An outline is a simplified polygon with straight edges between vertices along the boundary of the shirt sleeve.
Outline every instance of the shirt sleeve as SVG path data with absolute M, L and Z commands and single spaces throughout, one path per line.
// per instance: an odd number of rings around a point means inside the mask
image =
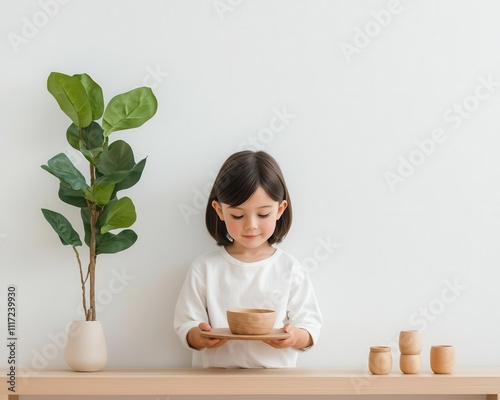
M 317 343 L 320 334 L 320 330 L 322 323 L 322 316 L 309 275 L 305 269 L 299 265 L 294 272 L 291 284 L 290 292 L 290 296 L 288 304 L 288 321 L 298 328 L 306 329 L 312 337 L 313 345 Z M 304 350 L 311 348 L 310 346 Z
M 189 346 L 187 339 L 187 334 L 192 328 L 197 327 L 200 323 L 209 321 L 206 306 L 206 292 L 205 283 L 193 266 L 189 270 L 181 290 L 175 307 L 174 320 L 174 328 L 180 339 L 184 347 L 193 350 L 197 350 Z

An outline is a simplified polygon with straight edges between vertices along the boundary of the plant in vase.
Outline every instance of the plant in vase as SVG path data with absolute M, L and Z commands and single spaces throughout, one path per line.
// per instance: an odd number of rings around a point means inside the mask
M 146 158 L 136 163 L 131 146 L 122 140 L 108 141 L 112 132 L 139 127 L 153 117 L 157 109 L 157 100 L 150 88 L 141 87 L 113 97 L 105 107 L 102 89 L 88 74 L 79 74 L 71 76 L 53 71 L 48 77 L 47 86 L 48 90 L 56 100 L 62 110 L 72 121 L 66 132 L 66 138 L 71 147 L 82 153 L 87 162 L 88 180 L 64 153 L 60 153 L 51 158 L 42 168 L 59 179 L 59 187 L 58 196 L 63 202 L 79 209 L 83 227 L 84 242 L 88 247 L 88 265 L 84 269 L 78 248 L 83 245 L 79 234 L 61 213 L 42 208 L 42 213 L 59 237 L 63 245 L 72 247 L 79 270 L 84 314 L 87 322 L 96 322 L 95 287 L 96 264 L 98 255 L 118 253 L 132 246 L 137 240 L 137 234 L 129 228 L 136 220 L 135 206 L 129 197 L 118 198 L 118 192 L 133 186 L 139 181 L 146 163 Z M 107 361 L 101 356 L 97 366 L 87 366 L 88 350 L 82 350 L 77 342 L 81 340 L 77 334 L 83 329 L 81 321 L 74 321 L 70 329 L 65 355 L 66 361 L 72 368 L 79 370 L 97 370 L 102 368 Z M 81 357 L 83 361 L 72 362 L 67 359 L 71 356 Z M 102 118 L 102 124 L 96 122 Z M 100 324 L 94 324 L 101 330 Z M 112 233 L 116 229 L 119 233 Z

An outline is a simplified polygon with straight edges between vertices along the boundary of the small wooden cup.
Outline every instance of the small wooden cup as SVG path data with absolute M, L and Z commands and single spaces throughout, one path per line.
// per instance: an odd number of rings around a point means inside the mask
M 455 363 L 456 356 L 454 347 L 450 345 L 437 345 L 431 347 L 430 356 L 430 365 L 433 372 L 437 374 L 449 374 L 454 371 Z
M 420 354 L 416 355 L 412 355 L 402 354 L 400 356 L 400 367 L 401 371 L 405 374 L 417 374 L 420 372 L 421 368 L 421 363 L 422 363 Z
M 407 330 L 405 331 L 401 331 L 399 337 L 399 347 L 401 354 L 410 355 L 417 355 L 421 353 L 422 349 L 422 335 L 420 331 L 416 330 Z
M 369 360 L 369 369 L 372 374 L 377 375 L 385 375 L 390 373 L 392 369 L 392 358 L 391 347 L 387 346 L 374 346 L 370 347 Z

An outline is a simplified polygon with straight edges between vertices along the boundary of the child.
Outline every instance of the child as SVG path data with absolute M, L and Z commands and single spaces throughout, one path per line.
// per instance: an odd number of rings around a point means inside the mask
M 229 157 L 223 165 L 214 183 L 206 208 L 206 227 L 221 248 L 197 258 L 191 266 L 176 305 L 174 321 L 174 326 L 184 346 L 193 350 L 193 367 L 200 368 L 214 367 L 227 368 L 280 368 L 296 366 L 298 350 L 309 349 L 318 339 L 322 318 L 308 274 L 295 259 L 273 245 L 282 241 L 291 226 L 292 212 L 290 197 L 281 171 L 275 160 L 265 152 L 241 151 Z M 271 341 L 227 340 L 201 337 L 200 333 L 211 329 L 228 327 L 226 311 L 233 308 L 262 308 L 275 310 L 277 315 L 275 326 L 291 334 L 289 338 Z

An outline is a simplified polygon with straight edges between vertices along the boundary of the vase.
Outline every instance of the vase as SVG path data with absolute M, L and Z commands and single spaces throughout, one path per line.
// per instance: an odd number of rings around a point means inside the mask
M 80 320 L 78 321 L 73 321 L 69 328 L 67 341 L 64 353 L 65 361 L 69 367 L 76 371 L 87 372 L 94 372 L 99 371 L 106 365 L 107 359 L 107 349 L 103 330 L 100 321 L 86 321 Z

